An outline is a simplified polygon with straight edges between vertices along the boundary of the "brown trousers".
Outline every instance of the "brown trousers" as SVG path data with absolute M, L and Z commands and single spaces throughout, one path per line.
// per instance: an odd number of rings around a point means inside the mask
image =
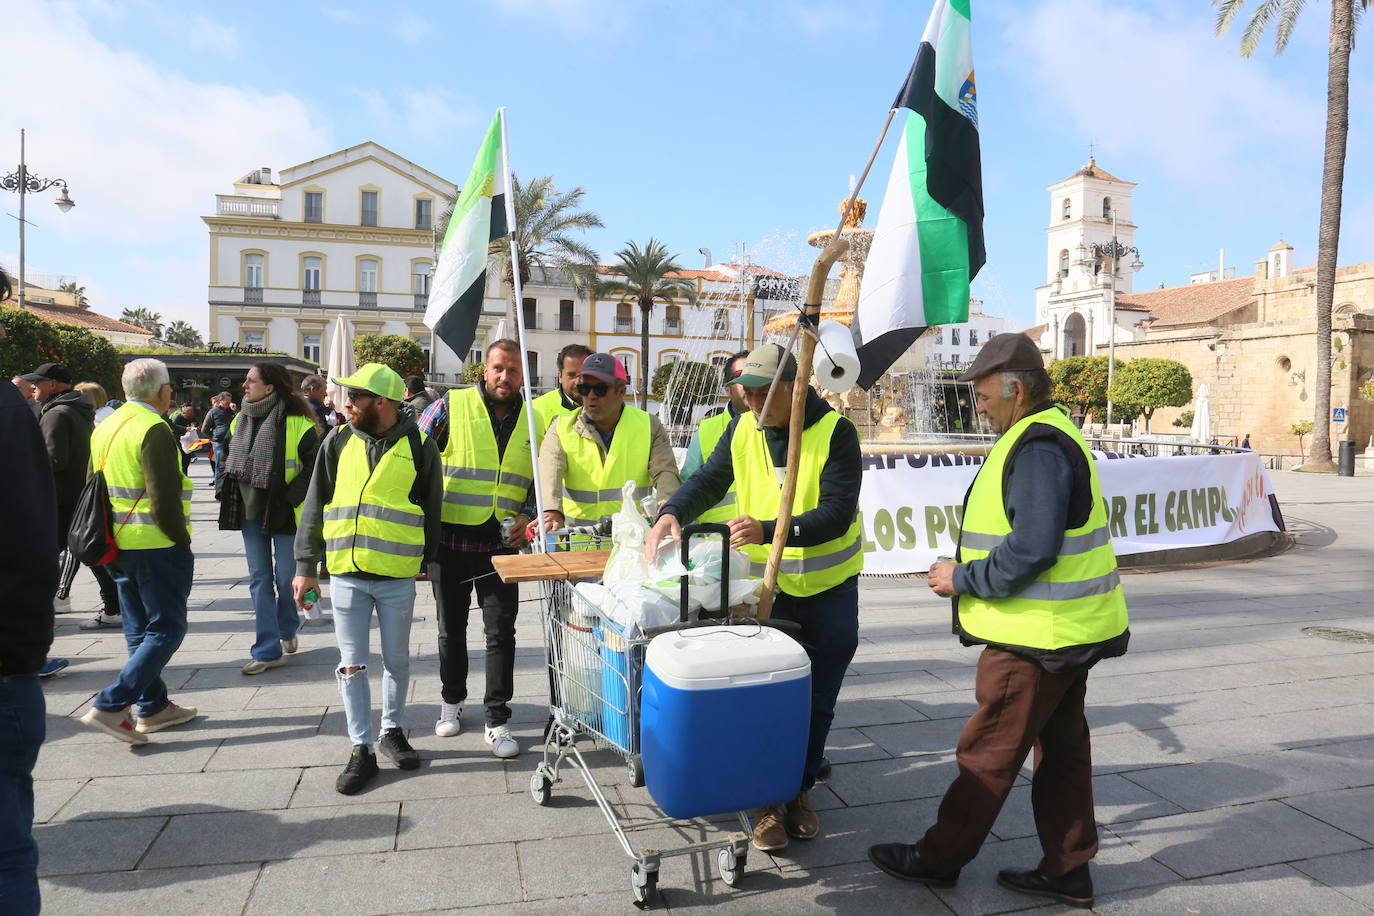
M 978 707 L 961 734 L 955 754 L 960 773 L 948 789 L 939 808 L 937 821 L 917 844 L 917 852 L 933 871 L 957 871 L 974 858 L 988 835 L 1031 748 L 1035 748 L 1032 806 L 1043 855 L 1039 870 L 1048 877 L 1059 877 L 1091 859 L 1099 848 L 1092 795 L 1090 735 L 1084 712 L 1087 669 L 1051 674 L 1032 661 L 1000 649 L 986 648 L 978 660 L 975 691 Z

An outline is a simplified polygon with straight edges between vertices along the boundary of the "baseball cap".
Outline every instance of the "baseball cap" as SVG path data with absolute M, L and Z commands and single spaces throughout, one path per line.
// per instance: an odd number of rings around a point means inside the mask
M 345 388 L 361 389 L 391 400 L 398 401 L 405 399 L 405 386 L 401 377 L 392 369 L 379 363 L 369 363 L 360 367 L 350 376 L 333 379 L 334 383 Z
M 751 352 L 745 362 L 743 370 L 733 381 L 745 387 L 761 387 L 771 384 L 779 364 L 784 355 L 784 349 L 776 344 L 764 344 Z M 797 372 L 797 362 L 794 355 L 786 353 L 786 361 L 778 378 L 782 381 L 795 379 Z
M 73 385 L 75 376 L 65 365 L 54 363 L 44 363 L 32 372 L 21 376 L 25 381 L 34 382 L 49 380 Z
M 588 375 L 608 383 L 616 381 L 628 382 L 628 375 L 622 363 L 612 355 L 607 353 L 597 352 L 587 356 L 582 365 L 580 371 L 580 375 Z
M 996 334 L 987 340 L 968 369 L 957 377 L 957 381 L 972 381 L 995 372 L 1014 371 L 1045 370 L 1044 361 L 1038 345 L 1022 332 Z

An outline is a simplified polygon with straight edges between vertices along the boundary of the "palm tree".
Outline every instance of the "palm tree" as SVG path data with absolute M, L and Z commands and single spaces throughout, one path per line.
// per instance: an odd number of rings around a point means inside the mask
M 183 320 L 174 320 L 166 329 L 166 340 L 171 343 L 190 348 L 199 348 L 203 346 L 203 342 L 198 330 Z
M 677 254 L 669 254 L 665 245 L 651 237 L 643 248 L 632 240 L 626 248 L 616 252 L 618 262 L 610 267 L 611 279 L 595 282 L 593 289 L 598 298 L 620 297 L 635 300 L 641 312 L 640 407 L 646 410 L 649 396 L 649 322 L 654 303 L 661 300 L 665 305 L 672 304 L 675 298 L 683 298 L 690 304 L 696 304 L 696 290 L 691 281 L 678 277 L 669 277 L 682 269 L 675 259 Z
M 522 286 L 528 283 L 536 266 L 544 276 L 552 273 L 565 275 L 579 296 L 585 295 L 596 275 L 597 253 L 574 235 L 603 226 L 599 215 L 580 209 L 585 192 L 580 186 L 565 192 L 555 188 L 552 176 L 542 176 L 524 185 L 516 175 L 511 175 L 515 214 L 515 240 Z M 515 302 L 509 239 L 504 237 L 491 243 L 490 254 L 511 293 L 510 323 L 513 328 Z M 446 227 L 451 219 L 456 200 L 451 197 L 439 224 Z
M 1316 273 L 1316 373 L 1314 407 L 1313 443 L 1305 469 L 1332 473 L 1337 469 L 1332 461 L 1330 429 L 1332 312 L 1339 240 L 1344 168 L 1347 144 L 1349 99 L 1349 64 L 1357 22 L 1372 0 L 1332 0 L 1329 33 L 1327 108 Z M 1247 58 L 1254 52 L 1263 33 L 1275 19 L 1275 54 L 1283 52 L 1306 0 L 1260 0 L 1241 37 L 1240 55 Z M 1244 5 L 1246 0 L 1212 0 L 1217 12 L 1216 32 L 1223 35 Z
M 78 307 L 85 308 L 88 306 L 89 302 L 85 294 L 85 290 L 84 286 L 80 286 L 74 281 L 60 283 L 59 290 L 61 291 L 74 294 Z
M 9 299 L 13 292 L 13 282 L 10 276 L 4 268 L 0 266 L 0 302 Z
M 144 307 L 124 308 L 119 320 L 144 328 L 160 339 L 163 335 L 163 323 L 161 314 Z

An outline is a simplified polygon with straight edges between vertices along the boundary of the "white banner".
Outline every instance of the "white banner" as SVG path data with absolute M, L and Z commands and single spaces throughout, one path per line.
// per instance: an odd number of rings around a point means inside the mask
M 1278 531 L 1271 505 L 1272 484 L 1256 452 L 1157 458 L 1095 452 L 1115 550 L 1118 555 L 1222 544 L 1258 531 Z M 865 455 L 860 505 L 865 554 L 864 573 L 877 574 L 924 572 L 940 556 L 954 556 L 964 498 L 983 459 L 960 455 Z

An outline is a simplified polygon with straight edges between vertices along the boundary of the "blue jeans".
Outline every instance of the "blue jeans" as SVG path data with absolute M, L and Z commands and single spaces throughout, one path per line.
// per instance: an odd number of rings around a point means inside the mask
M 40 896 L 37 878 L 38 851 L 32 836 L 34 805 L 32 771 L 45 735 L 45 702 L 37 675 L 0 676 L 0 912 L 12 916 L 32 916 L 40 912 Z
M 241 531 L 249 573 L 249 587 L 256 618 L 256 633 L 250 656 L 255 660 L 270 661 L 282 657 L 283 651 L 279 641 L 292 639 L 297 631 L 299 618 L 293 594 L 292 581 L 294 573 L 293 534 L 264 534 L 261 521 L 244 519 Z
M 369 659 L 369 633 L 374 607 L 379 625 L 383 672 L 381 730 L 402 726 L 409 681 L 409 641 L 415 598 L 414 578 L 373 580 L 335 574 L 330 580 L 335 632 L 340 651 L 340 663 L 337 671 L 350 740 L 353 745 L 372 745 L 371 714 L 371 696 L 366 667 Z M 343 673 L 350 666 L 361 669 L 350 675 Z
M 189 546 L 173 546 L 163 548 L 123 550 L 110 568 L 118 588 L 124 633 L 130 656 L 116 681 L 98 694 L 92 705 L 103 711 L 121 711 L 137 702 L 142 717 L 154 716 L 169 704 L 167 689 L 161 677 L 162 671 L 180 646 L 187 631 L 187 604 L 193 576 L 194 557 Z
M 807 754 L 801 789 L 809 790 L 815 785 L 844 675 L 857 649 L 858 633 L 858 598 L 857 575 L 837 586 L 815 595 L 802 598 L 779 593 L 771 613 L 774 618 L 798 622 L 802 628 L 799 639 L 805 646 L 812 665 L 812 691 L 811 716 Z

